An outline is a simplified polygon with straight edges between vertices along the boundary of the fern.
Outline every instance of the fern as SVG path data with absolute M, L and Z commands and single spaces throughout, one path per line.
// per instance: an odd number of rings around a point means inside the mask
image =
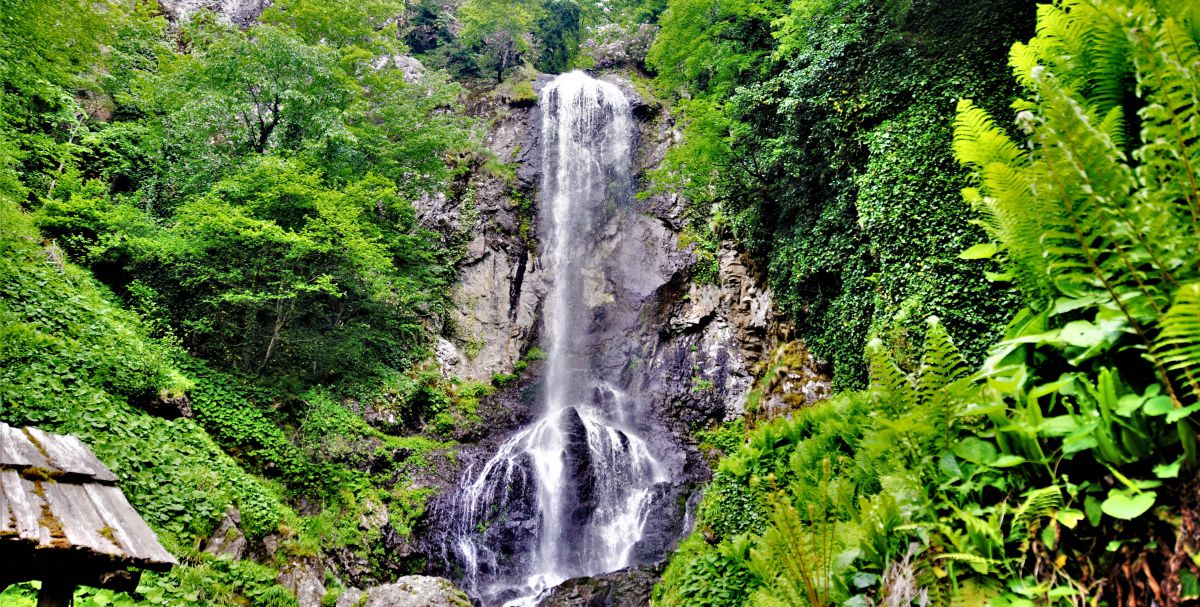
M 957 414 L 958 400 L 952 385 L 968 376 L 968 366 L 945 329 L 936 317 L 929 317 L 928 322 L 929 328 L 927 334 L 918 385 L 919 398 L 924 412 L 938 422 L 938 426 L 943 429 L 944 441 L 943 448 L 949 449 L 951 445 L 953 421 Z
M 892 416 L 897 416 L 907 411 L 918 402 L 916 387 L 911 379 L 887 354 L 880 340 L 876 339 L 868 343 L 867 352 L 869 367 L 870 389 L 874 399 L 885 407 Z
M 764 582 L 763 590 L 756 596 L 755 604 L 764 607 L 768 605 L 785 605 L 791 607 L 822 606 L 831 604 L 831 595 L 834 578 L 834 554 L 835 542 L 833 524 L 824 504 L 819 507 L 810 504 L 809 518 L 813 524 L 804 526 L 798 512 L 789 501 L 777 500 L 771 519 L 772 525 L 763 535 L 759 547 L 751 551 L 751 568 Z
M 1013 513 L 1013 519 L 1010 527 L 1009 540 L 1022 540 L 1030 536 L 1034 524 L 1041 519 L 1052 515 L 1063 506 L 1062 490 L 1057 485 L 1031 490 L 1027 493 L 1025 499 Z
M 1156 346 L 1169 371 L 1176 373 L 1200 367 L 1200 310 L 1200 283 L 1190 283 L 1182 286 L 1177 292 L 1175 300 L 1162 322 L 1158 341 Z
M 1172 13 L 1186 3 L 1163 1 L 1158 12 L 1152 4 L 1094 0 L 1063 0 L 1039 8 L 1038 36 L 1027 45 L 1015 44 L 1010 60 L 1018 79 L 1034 97 L 1017 103 L 1018 125 L 1029 138 L 1029 152 L 1019 149 L 984 113 L 967 101 L 961 102 L 955 128 L 955 150 L 960 162 L 972 169 L 980 187 L 963 193 L 982 213 L 990 235 L 1001 245 L 1002 257 L 1033 308 L 1046 309 L 1055 297 L 1086 298 L 1117 308 L 1147 351 L 1169 395 L 1180 405 L 1183 393 L 1200 399 L 1200 358 L 1190 348 L 1200 334 L 1160 336 L 1180 284 L 1200 279 L 1200 50 L 1194 10 Z M 1140 131 L 1135 136 L 1128 132 L 1123 108 L 1135 94 Z
M 978 108 L 969 100 L 961 100 L 955 124 L 954 149 L 960 161 L 976 170 L 984 190 L 967 189 L 964 193 L 968 202 L 983 215 L 985 228 L 1003 247 L 1012 265 L 1018 286 L 1029 296 L 1040 298 L 1050 295 L 1049 273 L 1042 252 L 1041 237 L 1046 228 L 1041 221 L 1045 215 L 1036 208 L 1040 201 L 1035 194 L 1028 175 L 1030 159 L 991 119 L 983 110 Z

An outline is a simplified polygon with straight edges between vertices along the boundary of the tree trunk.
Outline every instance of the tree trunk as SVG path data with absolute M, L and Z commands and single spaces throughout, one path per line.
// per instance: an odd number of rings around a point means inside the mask
M 259 369 L 260 372 L 265 369 L 273 354 L 276 346 L 281 336 L 281 332 L 294 312 L 297 298 L 293 296 L 285 312 L 282 300 L 276 302 L 276 317 L 271 337 L 267 348 Z

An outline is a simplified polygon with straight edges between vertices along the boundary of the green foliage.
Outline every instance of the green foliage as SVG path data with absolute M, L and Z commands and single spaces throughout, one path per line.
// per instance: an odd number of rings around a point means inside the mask
M 654 603 L 666 607 L 693 605 L 708 607 L 733 607 L 740 606 L 756 585 L 756 581 L 747 568 L 749 544 L 744 538 L 721 544 L 715 550 L 706 545 L 700 536 L 692 536 L 680 544 L 663 576 L 663 582 L 654 590 Z
M 462 23 L 461 43 L 468 49 L 473 49 L 475 66 L 484 74 L 493 75 L 497 84 L 501 83 L 509 69 L 529 60 L 534 50 L 532 33 L 539 20 L 548 17 L 542 3 L 535 0 L 523 0 L 515 2 L 501 2 L 497 0 L 468 0 L 459 11 L 458 16 Z
M 682 188 L 692 202 L 688 213 L 694 230 L 707 234 L 701 242 L 732 238 L 764 260 L 779 303 L 794 320 L 809 349 L 832 364 L 837 388 L 860 387 L 867 368 L 861 354 L 867 341 L 877 337 L 907 360 L 919 354 L 923 319 L 932 314 L 941 317 L 975 363 L 995 337 L 1014 301 L 1003 286 L 989 282 L 957 254 L 980 237 L 958 192 L 967 183 L 945 143 L 951 135 L 953 100 L 970 93 L 1001 102 L 1011 88 L 1002 69 L 1003 47 L 1032 24 L 1022 2 L 999 0 L 948 7 L 938 2 L 692 2 L 670 2 L 648 62 L 658 71 L 657 85 L 675 96 L 683 116 L 684 143 L 669 152 L 667 169 L 658 177 L 663 186 Z M 961 28 L 962 23 L 974 23 L 980 30 Z
M 407 4 L 402 0 L 372 0 L 350 3 L 322 2 L 314 0 L 286 0 L 272 4 L 262 17 L 262 22 L 285 25 L 308 44 L 324 43 L 342 49 L 364 49 L 379 55 L 393 54 L 405 50 L 396 41 L 398 34 L 398 17 L 404 13 Z
M 1116 3 L 1046 5 L 1038 11 L 1043 33 L 1029 44 L 1014 46 L 1012 60 L 1016 77 L 1036 98 L 1017 102 L 1020 123 L 1032 146 L 1025 152 L 993 125 L 987 114 L 966 100 L 961 101 L 954 148 L 963 162 L 976 170 L 981 189 L 968 189 L 965 196 L 983 212 L 989 232 L 1002 246 L 1007 267 L 1035 309 L 1056 308 L 1051 314 L 1067 322 L 1060 338 L 1070 343 L 1076 334 L 1067 327 L 1079 327 L 1083 344 L 1096 332 L 1136 334 L 1172 400 L 1179 406 L 1185 394 L 1200 395 L 1193 378 L 1199 358 L 1192 356 L 1194 333 L 1188 334 L 1188 302 L 1197 279 L 1196 218 L 1200 202 L 1193 166 L 1200 157 L 1200 113 L 1188 100 L 1200 94 L 1194 83 L 1195 63 L 1200 54 L 1196 41 L 1172 15 L 1141 4 L 1131 11 Z M 1072 302 L 1084 302 L 1101 310 L 1096 319 L 1059 313 Z M 1141 132 L 1127 135 L 1125 113 L 1135 113 Z M 1116 337 L 1092 348 L 1109 348 Z M 1156 336 L 1161 329 L 1167 336 L 1160 344 Z
M 0 95 L 0 194 L 19 201 L 31 190 L 40 194 L 53 189 L 55 177 L 63 172 L 64 165 L 78 156 L 77 140 L 87 132 L 82 120 L 89 114 L 103 108 L 85 105 L 75 94 L 76 88 L 87 81 L 88 71 L 102 55 L 100 49 L 113 42 L 115 31 L 111 24 L 121 23 L 130 11 L 130 2 L 108 2 L 98 5 L 84 1 L 5 0 L 0 6 L 4 18 L 0 25 L 0 80 L 4 85 Z
M 62 260 L 61 252 L 43 245 L 29 217 L 12 203 L 1 199 L 0 278 L 7 287 L 0 301 L 0 376 L 0 421 L 16 425 L 36 425 L 48 431 L 73 434 L 81 438 L 121 480 L 122 490 L 139 513 L 158 533 L 165 545 L 176 554 L 189 551 L 211 532 L 229 505 L 240 508 L 244 529 L 255 537 L 276 531 L 285 516 L 293 516 L 272 488 L 250 476 L 192 420 L 165 421 L 138 408 L 159 399 L 207 390 L 206 377 L 185 377 L 180 364 L 187 357 L 172 344 L 152 340 L 139 317 L 118 307 L 111 294 L 80 269 Z
M 194 18 L 181 33 L 165 30 L 158 20 L 142 14 L 126 22 L 102 91 L 117 104 L 112 121 L 82 120 L 75 146 L 88 167 L 65 161 L 37 212 L 39 225 L 75 259 L 89 263 L 120 295 L 146 313 L 162 335 L 170 331 L 190 350 L 226 367 L 256 373 L 269 369 L 343 381 L 373 381 L 383 368 L 407 366 L 420 356 L 427 336 L 421 320 L 442 307 L 454 253 L 430 246 L 432 237 L 417 226 L 410 200 L 443 188 L 456 171 L 450 154 L 474 144 L 474 122 L 444 110 L 455 102 L 462 90 L 433 71 L 410 83 L 399 69 L 375 66 L 372 53 L 388 45 L 389 35 L 372 25 L 390 10 L 387 3 L 340 9 L 297 2 L 267 16 L 274 23 L 237 31 Z M 337 46 L 314 36 L 314 29 L 337 26 Z
M 954 148 L 982 187 L 966 194 L 980 209 L 996 244 L 968 250 L 963 260 L 1000 257 L 1026 303 L 975 374 L 938 320 L 930 317 L 919 365 L 878 339 L 868 349 L 870 386 L 751 430 L 746 445 L 723 461 L 699 511 L 698 534 L 683 544 L 655 593 L 667 604 L 682 604 L 687 594 L 727 587 L 723 573 L 703 568 L 738 543 L 751 543 L 750 557 L 734 561 L 757 581 L 729 605 L 922 604 L 1061 605 L 1135 603 L 1182 604 L 1186 594 L 1172 585 L 1149 591 L 1160 565 L 1187 555 L 1179 542 L 1186 534 L 1190 485 L 1176 479 L 1195 474 L 1197 443 L 1192 365 L 1197 340 L 1191 233 L 1190 134 L 1186 107 L 1163 111 L 1162 98 L 1200 95 L 1192 75 L 1175 82 L 1169 74 L 1194 68 L 1200 31 L 1149 5 L 1107 1 L 1050 4 L 1039 9 L 1039 37 L 1014 49 L 1012 62 L 1019 78 L 1036 96 L 1015 105 L 1029 145 L 1014 142 L 969 102 L 962 102 Z M 1116 111 L 1137 112 L 1139 131 L 1126 132 Z M 1118 87 L 1104 78 L 1134 78 Z
M 459 153 L 476 145 L 476 123 L 452 110 L 463 90 L 435 69 L 409 76 L 376 58 L 405 51 L 397 39 L 403 4 L 383 0 L 346 6 L 297 0 L 276 3 L 260 24 L 237 30 L 204 13 L 173 29 L 152 3 L 8 3 L 0 30 L 0 284 L 0 421 L 77 435 L 115 472 L 132 504 L 183 564 L 168 574 L 146 574 L 133 597 L 82 589 L 77 605 L 296 605 L 296 598 L 276 583 L 283 559 L 342 548 L 368 556 L 379 579 L 401 566 L 383 550 L 382 531 L 360 523 L 386 505 L 394 528 L 405 535 L 422 516 L 431 490 L 413 487 L 414 473 L 450 445 L 420 436 L 385 435 L 332 395 L 363 392 L 420 420 L 412 434 L 432 419 L 430 394 L 441 393 L 457 432 L 487 389 L 445 389 L 408 370 L 425 352 L 427 318 L 440 313 L 457 253 L 443 250 L 417 224 L 411 200 L 437 194 L 464 170 Z M 240 510 L 242 529 L 253 543 L 270 535 L 281 549 L 262 563 L 214 557 L 197 551 L 230 506 Z M 195 418 L 169 421 L 150 412 L 190 402 Z M 2 603 L 31 601 L 33 586 L 7 590 Z M 300 517 L 288 505 L 293 501 L 318 514 Z M 337 383 L 333 389 L 308 389 L 316 380 Z
M 721 424 L 712 429 L 696 432 L 696 438 L 701 450 L 717 450 L 723 455 L 733 454 L 744 442 L 746 431 L 744 418 L 739 418 L 732 421 Z

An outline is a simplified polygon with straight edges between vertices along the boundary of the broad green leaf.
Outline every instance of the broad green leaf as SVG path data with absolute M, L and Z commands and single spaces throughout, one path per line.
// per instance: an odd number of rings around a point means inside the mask
M 1145 414 L 1153 416 L 1157 416 L 1169 414 L 1175 410 L 1174 405 L 1169 397 L 1165 396 L 1157 396 L 1147 400 L 1143 408 Z
M 1154 467 L 1153 471 L 1156 477 L 1162 479 L 1171 479 L 1178 478 L 1180 467 L 1183 459 L 1181 458 L 1172 463 L 1166 464 L 1160 464 Z
M 1055 515 L 1056 520 L 1061 524 L 1070 529 L 1074 529 L 1080 521 L 1085 518 L 1085 514 L 1079 510 L 1073 509 L 1065 509 L 1057 512 Z
M 1073 415 L 1063 415 L 1044 419 L 1038 432 L 1045 436 L 1064 436 L 1080 431 L 1080 425 Z
M 1193 599 L 1200 598 L 1200 579 L 1186 567 L 1185 567 L 1181 569 L 1179 576 L 1180 586 L 1180 598 L 1185 599 Z
M 1105 514 L 1123 520 L 1130 520 L 1142 515 L 1153 506 L 1157 497 L 1156 492 L 1150 491 L 1133 492 L 1128 490 L 1114 489 L 1109 492 L 1108 498 L 1101 504 L 1101 508 Z
M 995 243 L 981 243 L 968 248 L 959 255 L 959 259 L 969 260 L 990 259 L 997 253 L 998 249 Z
M 1095 496 L 1089 495 L 1085 498 L 1084 507 L 1085 513 L 1091 526 L 1099 526 L 1102 516 L 1102 511 L 1100 507 L 1100 501 Z
M 989 464 L 996 460 L 996 449 L 994 445 L 988 442 L 975 437 L 968 437 L 953 448 L 954 454 L 966 461 L 978 464 Z
M 1167 413 L 1166 420 L 1167 423 L 1174 423 L 1189 416 L 1198 411 L 1200 411 L 1200 403 L 1199 403 L 1186 407 L 1174 409 Z
M 1072 321 L 1063 327 L 1059 333 L 1059 341 L 1071 346 L 1086 348 L 1102 343 L 1108 335 L 1109 331 L 1102 327 L 1093 323 L 1085 321 Z
M 1128 417 L 1142 407 L 1145 400 L 1143 397 L 1135 394 L 1126 394 L 1119 399 L 1115 412 L 1122 417 Z
M 1011 455 L 1004 455 L 997 458 L 989 464 L 991 466 L 995 468 L 1004 468 L 1016 466 L 1025 463 L 1025 459 L 1019 456 Z
M 1099 442 L 1092 432 L 1095 424 L 1091 424 L 1087 429 L 1071 435 L 1064 439 L 1062 448 L 1064 453 L 1069 454 L 1084 451 L 1099 446 Z

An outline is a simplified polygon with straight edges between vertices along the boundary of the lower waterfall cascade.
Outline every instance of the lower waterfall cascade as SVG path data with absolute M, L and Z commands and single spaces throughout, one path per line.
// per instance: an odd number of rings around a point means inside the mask
M 634 128 L 629 101 L 619 87 L 576 71 L 555 77 L 540 92 L 542 167 L 540 206 L 545 225 L 543 262 L 550 278 L 543 319 L 547 363 L 537 419 L 508 438 L 486 463 L 466 470 L 455 506 L 454 528 L 447 548 L 460 565 L 462 585 L 485 605 L 532 606 L 551 588 L 572 577 L 607 573 L 635 564 L 634 551 L 653 509 L 655 490 L 669 482 L 669 474 L 647 439 L 649 427 L 636 399 L 621 389 L 618 379 L 606 376 L 593 360 L 604 347 L 590 327 L 602 320 L 608 301 L 602 255 L 592 245 L 608 214 L 632 199 L 630 171 Z M 491 528 L 501 520 L 506 531 Z

